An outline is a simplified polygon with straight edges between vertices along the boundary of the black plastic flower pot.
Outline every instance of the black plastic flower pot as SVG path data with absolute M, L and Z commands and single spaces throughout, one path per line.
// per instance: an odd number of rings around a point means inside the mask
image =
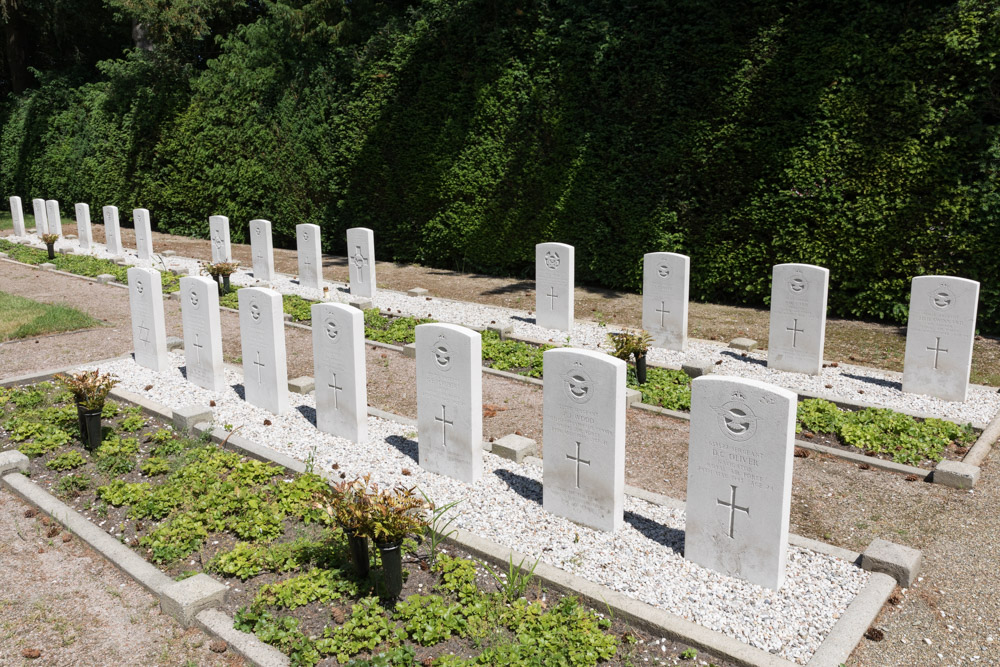
M 647 375 L 646 355 L 644 354 L 640 356 L 636 354 L 635 358 L 636 380 L 638 384 L 645 384 Z
M 364 579 L 369 575 L 370 569 L 370 560 L 369 553 L 368 538 L 364 536 L 360 536 L 348 535 L 348 542 L 353 563 L 358 577 Z
M 99 447 L 102 441 L 102 410 L 89 410 L 77 404 L 79 426 L 81 435 L 81 440 L 88 450 L 94 450 Z
M 402 540 L 388 543 L 377 543 L 381 558 L 387 598 L 394 599 L 398 597 L 403 587 L 402 566 L 402 552 L 401 548 Z
M 222 276 L 223 284 L 222 291 L 223 289 L 223 294 L 227 294 L 231 291 L 230 282 L 230 277 L 231 276 L 227 275 Z
M 55 259 L 55 257 L 54 244 L 46 244 L 49 259 Z

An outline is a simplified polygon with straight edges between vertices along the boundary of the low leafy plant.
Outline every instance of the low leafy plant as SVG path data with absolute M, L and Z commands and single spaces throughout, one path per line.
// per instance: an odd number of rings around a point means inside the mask
M 554 347 L 549 345 L 537 346 L 520 341 L 508 340 L 501 340 L 499 334 L 493 331 L 485 331 L 482 335 L 482 357 L 484 365 L 498 370 L 514 372 L 532 377 L 542 377 L 544 352 Z
M 86 459 L 76 450 L 71 450 L 54 457 L 46 463 L 46 467 L 53 470 L 62 471 L 74 469 L 87 463 Z
M 691 377 L 682 371 L 653 367 L 647 368 L 647 381 L 640 385 L 637 381 L 634 367 L 629 367 L 626 376 L 626 383 L 628 387 L 639 390 L 642 394 L 643 403 L 660 406 L 669 409 L 681 411 L 690 411 L 691 389 L 690 391 Z
M 273 584 L 266 584 L 260 588 L 253 602 L 255 606 L 265 605 L 287 609 L 293 609 L 314 602 L 328 602 L 341 599 L 346 596 L 355 596 L 359 594 L 358 584 L 339 569 L 330 569 L 314 568 L 305 573 Z
M 168 459 L 158 456 L 154 456 L 149 458 L 141 464 L 140 471 L 147 476 L 152 477 L 164 474 L 168 472 L 170 468 L 170 463 Z
M 61 477 L 54 487 L 55 491 L 60 495 L 66 497 L 74 497 L 86 491 L 91 486 L 91 477 L 84 474 L 72 474 Z

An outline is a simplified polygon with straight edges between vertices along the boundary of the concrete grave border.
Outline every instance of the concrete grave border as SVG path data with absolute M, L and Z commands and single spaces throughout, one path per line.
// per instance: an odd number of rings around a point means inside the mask
M 211 606 L 221 600 L 217 582 L 207 575 L 192 577 L 205 587 L 203 595 L 192 595 L 189 588 L 199 584 L 179 585 L 146 560 L 16 471 L 7 475 L 7 471 L 27 465 L 27 458 L 0 459 L 0 476 L 4 485 L 61 523 L 160 599 L 163 612 L 176 616 L 181 623 L 196 624 L 207 633 L 229 642 L 234 651 L 256 666 L 288 665 L 288 658 L 252 635 L 235 630 L 232 618 Z M 796 664 L 641 602 L 608 588 L 539 561 L 533 574 L 552 588 L 579 596 L 597 609 L 604 607 L 638 627 L 712 653 L 737 664 L 752 667 L 790 667 Z M 853 600 L 806 665 L 818 667 L 846 662 L 896 587 L 898 580 L 883 572 L 890 571 L 902 581 L 912 581 L 919 566 L 919 551 L 914 564 L 912 554 L 909 561 L 885 564 L 884 553 L 887 542 L 877 539 L 868 550 L 877 549 L 878 559 L 793 534 L 788 535 L 790 544 L 849 560 L 860 567 L 872 561 L 874 569 L 868 583 Z M 211 440 L 236 453 L 302 473 L 307 464 L 202 421 L 190 428 L 195 435 L 209 432 Z M 444 540 L 502 567 L 515 560 L 522 564 L 530 562 L 526 555 L 461 529 Z M 138 406 L 149 415 L 173 424 L 175 411 L 136 394 L 116 388 L 111 391 L 112 398 Z M 666 507 L 682 508 L 684 502 L 627 485 L 626 494 Z M 0 387 L 49 380 L 54 373 L 70 371 L 80 365 L 0 381 Z M 369 407 L 370 415 L 412 426 L 416 421 Z M 541 459 L 526 456 L 525 462 L 541 467 Z M 320 475 L 329 479 L 331 474 L 321 470 Z
M 979 480 L 982 463 L 1000 437 L 1000 411 L 989 424 L 973 423 L 973 427 L 981 431 L 980 436 L 961 461 L 942 460 L 932 470 L 898 463 L 800 440 L 795 441 L 795 446 L 857 464 L 866 464 L 875 469 L 902 475 L 915 475 L 922 480 L 961 490 L 973 489 Z M 822 398 L 843 408 L 860 409 L 880 406 L 793 389 L 801 400 L 805 398 Z M 688 421 L 691 415 L 684 412 L 643 404 L 640 399 L 629 403 L 629 407 Z M 482 372 L 541 387 L 542 380 L 484 367 Z M 416 356 L 414 344 L 399 346 L 365 339 L 365 344 L 395 351 L 410 357 Z M 539 346 L 550 344 L 546 341 L 515 335 L 508 332 L 500 337 Z M 99 279 L 52 269 L 54 274 L 95 282 L 103 282 Z M 894 411 L 919 418 L 936 417 L 927 413 L 898 409 Z M 285 326 L 311 331 L 311 326 L 285 320 Z M 15 261 L 8 258 L 0 258 L 0 260 L 37 270 L 37 266 Z M 113 281 L 103 283 L 127 289 L 127 285 Z M 879 369 L 884 373 L 901 378 L 901 373 Z M 220 306 L 220 310 L 238 314 L 238 310 Z M 492 327 L 467 327 L 481 332 Z M 379 311 L 383 316 L 397 316 L 389 311 Z M 682 369 L 651 364 L 651 366 L 678 370 Z M 164 299 L 175 298 L 176 293 L 164 295 Z M 454 300 L 429 297 L 445 303 Z

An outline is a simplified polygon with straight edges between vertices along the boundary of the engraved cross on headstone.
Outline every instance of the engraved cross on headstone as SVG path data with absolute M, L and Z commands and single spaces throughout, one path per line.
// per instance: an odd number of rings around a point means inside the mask
M 339 403 L 338 399 L 339 395 L 339 391 L 344 388 L 337 386 L 337 372 L 331 372 L 332 376 L 332 382 L 328 383 L 328 387 L 334 390 L 334 408 L 339 410 Z
M 262 369 L 266 365 L 260 361 L 260 351 L 258 350 L 256 354 L 256 361 L 253 361 L 254 365 L 258 367 L 258 386 L 262 385 Z
M 660 315 L 660 326 L 664 328 L 664 318 L 665 314 L 669 314 L 671 312 L 665 309 L 665 301 L 661 300 L 659 308 L 657 308 L 655 312 L 658 312 Z
M 141 322 L 138 328 L 140 333 L 139 337 L 141 342 L 148 343 L 149 341 L 149 333 L 150 329 L 145 326 L 144 322 Z
M 797 317 L 793 321 L 793 327 L 786 327 L 786 331 L 793 332 L 793 349 L 797 344 L 797 334 L 804 332 L 804 329 L 798 328 L 797 321 Z
M 196 333 L 194 342 L 193 346 L 196 350 L 196 363 L 200 364 L 200 351 L 203 345 L 199 343 L 199 334 Z
M 735 511 L 740 511 L 745 512 L 749 518 L 750 512 L 749 507 L 743 507 L 736 505 L 735 500 L 737 485 L 731 485 L 731 498 L 729 502 L 724 501 L 721 499 L 717 499 L 718 505 L 730 508 L 729 533 L 729 538 L 734 538 Z
M 359 282 L 364 282 L 364 273 L 362 270 L 367 263 L 367 258 L 363 254 L 360 245 L 356 245 L 356 250 L 353 259 L 355 264 L 358 269 L 358 278 Z
M 451 426 L 454 424 L 453 420 L 446 420 L 446 408 L 444 404 L 442 404 L 442 413 L 441 417 L 435 417 L 434 420 L 442 424 L 442 446 L 445 447 L 447 446 L 446 441 L 446 430 L 447 426 Z
M 550 286 L 549 292 L 546 296 L 550 297 L 550 309 L 554 309 L 554 301 L 557 297 L 552 286 Z
M 940 337 L 936 337 L 935 346 L 931 347 L 929 345 L 926 349 L 935 353 L 934 364 L 934 369 L 937 370 L 938 369 L 939 355 L 941 353 L 948 353 L 948 350 L 940 347 Z
M 566 454 L 566 458 L 576 462 L 576 488 L 580 488 L 580 464 L 591 466 L 591 461 L 581 459 L 580 456 L 581 442 L 577 441 L 576 443 L 576 457 L 570 454 Z

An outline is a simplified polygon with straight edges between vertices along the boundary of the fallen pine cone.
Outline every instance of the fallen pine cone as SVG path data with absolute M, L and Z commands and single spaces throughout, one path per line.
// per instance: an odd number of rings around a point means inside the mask
M 62 530 L 56 525 L 52 525 L 47 532 L 46 536 L 49 538 L 53 538 L 57 536 Z
M 152 389 L 154 385 L 150 384 L 149 384 L 144 387 L 144 391 L 148 391 Z
M 51 524 L 51 520 L 47 517 L 42 517 L 41 522 L 43 526 L 48 526 Z
M 871 641 L 878 642 L 882 641 L 884 638 L 884 632 L 880 629 L 874 627 L 870 627 L 865 633 L 865 637 Z
M 899 604 L 902 600 L 898 593 L 892 593 L 887 600 L 888 603 L 895 606 Z
M 862 463 L 858 464 L 858 468 L 862 470 L 867 470 L 871 469 L 871 468 L 870 464 L 866 463 Z
M 33 508 L 29 508 L 24 511 L 24 516 L 27 518 L 33 518 L 36 514 L 36 510 Z
M 343 609 L 339 607 L 331 608 L 331 616 L 334 621 L 339 624 L 343 624 L 346 619 L 346 615 Z
M 209 646 L 210 650 L 216 653 L 223 653 L 227 650 L 228 646 L 227 642 L 223 640 L 216 640 L 211 642 Z
M 904 479 L 909 482 L 918 481 L 918 476 L 916 475 L 910 474 L 912 475 L 907 475 Z
M 210 400 L 210 407 L 214 407 L 216 406 L 216 402 L 214 400 Z
M 71 542 L 72 536 L 70 533 L 64 533 L 62 537 L 62 541 L 65 543 Z
M 22 650 L 22 657 L 29 659 L 36 659 L 40 657 L 41 653 L 39 649 L 35 648 L 27 648 Z
M 724 361 L 720 359 L 715 362 L 715 365 L 721 365 L 723 362 Z
M 807 449 L 802 447 L 796 446 L 793 453 L 794 457 L 801 458 L 809 458 L 811 454 L 811 451 Z
M 272 422 L 268 419 L 264 419 L 263 424 L 264 426 L 268 426 L 272 425 Z
M 400 473 L 405 476 L 409 476 L 413 473 L 407 468 L 403 468 Z
M 331 468 L 334 470 L 339 470 L 339 463 L 335 463 L 331 465 Z

